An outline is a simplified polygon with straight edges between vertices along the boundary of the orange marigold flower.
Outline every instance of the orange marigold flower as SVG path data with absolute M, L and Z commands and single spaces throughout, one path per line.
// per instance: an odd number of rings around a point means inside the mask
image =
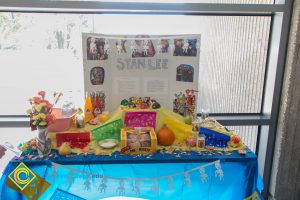
M 44 91 L 40 91 L 39 93 L 38 91 L 38 96 L 39 94 L 42 98 L 43 99 L 44 99 L 46 92 Z
M 54 122 L 55 120 L 55 119 L 54 115 L 50 114 L 47 114 L 46 117 L 46 122 L 49 124 Z
M 39 97 L 33 97 L 33 102 L 36 104 L 38 104 L 42 102 L 42 99 Z

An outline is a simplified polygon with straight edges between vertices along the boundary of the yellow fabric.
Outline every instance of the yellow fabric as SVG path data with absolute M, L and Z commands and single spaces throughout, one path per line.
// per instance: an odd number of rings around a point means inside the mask
M 158 113 L 157 114 L 156 121 L 156 127 L 155 131 L 158 132 L 158 131 L 164 124 L 168 125 L 166 126 L 173 131 L 175 135 L 175 143 L 184 141 L 187 137 L 193 135 L 192 126 L 184 123 L 184 117 L 169 110 L 163 107 L 159 108 L 161 109 L 154 109 L 156 110 L 148 109 L 142 109 L 144 110 L 138 109 L 122 109 L 120 108 L 113 112 L 107 122 L 102 125 L 118 119 L 122 119 L 124 122 L 125 113 L 128 112 L 145 112 L 149 111 Z

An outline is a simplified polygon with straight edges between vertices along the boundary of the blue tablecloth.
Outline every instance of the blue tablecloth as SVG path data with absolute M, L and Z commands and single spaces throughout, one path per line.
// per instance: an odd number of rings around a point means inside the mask
M 138 196 L 132 189 L 135 184 L 131 181 L 125 181 L 125 196 L 149 199 L 170 199 L 197 200 L 201 199 L 216 200 L 236 200 L 243 199 L 262 189 L 262 187 L 259 183 L 257 160 L 255 155 L 249 151 L 247 155 L 239 155 L 235 152 L 231 155 L 210 155 L 200 156 L 193 152 L 184 154 L 179 156 L 160 154 L 153 155 L 151 158 L 144 156 L 139 157 L 123 156 L 116 154 L 110 157 L 85 156 L 68 158 L 60 157 L 47 160 L 39 160 L 31 161 L 26 159 L 22 160 L 30 169 L 43 178 L 48 181 L 51 185 L 41 197 L 40 199 L 63 199 L 99 199 L 107 197 L 119 196 L 117 189 L 119 182 L 118 180 L 107 180 L 107 188 L 105 192 L 99 191 L 100 177 L 92 177 L 90 187 L 86 190 L 86 181 L 87 177 L 75 171 L 70 175 L 71 171 L 64 168 L 58 168 L 55 174 L 52 172 L 53 166 L 49 163 L 54 162 L 66 165 L 70 168 L 77 169 L 90 173 L 119 178 L 129 177 L 142 178 L 149 177 L 153 178 L 185 171 L 211 162 L 215 160 L 220 160 L 225 179 L 221 180 L 215 176 L 215 166 L 210 166 L 205 169 L 208 176 L 208 182 L 201 182 L 198 171 L 190 172 L 191 185 L 185 183 L 184 176 L 176 176 L 173 180 L 173 188 L 168 183 L 168 179 L 161 179 L 157 181 L 158 191 L 153 191 L 153 181 L 142 181 L 140 184 L 140 193 Z M 10 173 L 20 161 L 16 160 L 12 160 L 8 165 L 0 181 L 0 199 L 9 200 L 26 199 L 25 197 L 7 186 L 5 182 Z

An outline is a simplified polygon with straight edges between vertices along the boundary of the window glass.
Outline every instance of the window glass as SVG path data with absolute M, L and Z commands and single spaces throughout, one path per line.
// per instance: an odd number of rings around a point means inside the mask
M 119 15 L 73 14 L 21 13 L 8 13 L 0 13 L 0 89 L 1 93 L 0 115 L 20 115 L 24 114 L 29 105 L 26 100 L 42 89 L 49 92 L 61 91 L 70 95 L 77 106 L 82 106 L 84 101 L 83 84 L 82 44 L 81 37 L 82 32 L 110 34 L 201 34 L 199 86 L 198 113 L 203 108 L 208 108 L 213 113 L 260 113 L 261 106 L 270 24 L 271 17 L 247 16 L 186 16 L 164 15 Z

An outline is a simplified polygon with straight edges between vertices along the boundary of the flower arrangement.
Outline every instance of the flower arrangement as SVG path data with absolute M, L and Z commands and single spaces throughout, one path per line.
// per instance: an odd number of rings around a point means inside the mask
M 29 102 L 31 106 L 31 108 L 26 111 L 26 112 L 30 118 L 30 125 L 32 130 L 36 130 L 36 128 L 46 128 L 49 124 L 53 123 L 55 119 L 54 115 L 51 114 L 53 106 L 57 103 L 59 99 L 62 95 L 62 93 L 58 93 L 56 92 L 53 94 L 54 98 L 54 104 L 52 104 L 47 100 L 45 98 L 46 92 L 44 91 L 40 91 L 37 96 L 34 97 L 29 99 Z

